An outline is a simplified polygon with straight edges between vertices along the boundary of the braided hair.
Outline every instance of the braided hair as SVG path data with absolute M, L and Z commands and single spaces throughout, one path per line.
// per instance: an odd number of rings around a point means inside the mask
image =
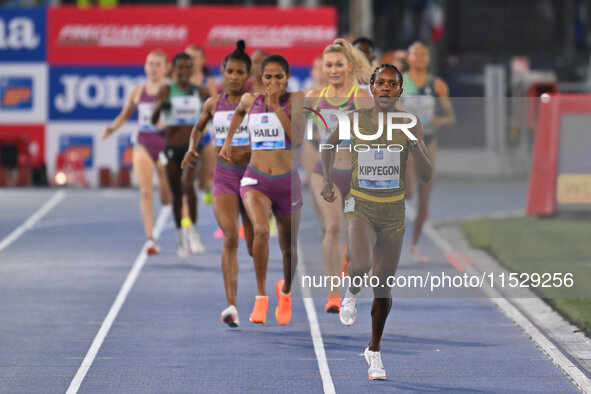
M 394 71 L 397 76 L 398 80 L 400 84 L 400 87 L 402 87 L 403 81 L 403 77 L 402 73 L 398 70 L 398 68 L 391 64 L 384 63 L 375 68 L 370 78 L 370 85 L 373 86 L 374 84 L 377 73 L 382 69 L 390 69 Z

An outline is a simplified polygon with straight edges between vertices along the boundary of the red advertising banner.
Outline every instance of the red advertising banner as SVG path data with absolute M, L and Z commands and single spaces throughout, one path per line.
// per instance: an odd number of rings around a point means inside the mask
M 304 8 L 296 7 L 285 9 L 268 6 L 199 6 L 180 8 L 174 6 L 123 6 L 111 9 L 66 7 L 49 8 L 48 25 L 48 58 L 51 65 L 97 64 L 142 65 L 149 50 L 160 48 L 171 56 L 193 43 L 205 49 L 208 64 L 218 64 L 222 58 L 235 48 L 235 42 L 240 39 L 245 40 L 249 54 L 257 48 L 284 55 L 294 65 L 309 65 L 337 35 L 337 11 L 331 7 Z

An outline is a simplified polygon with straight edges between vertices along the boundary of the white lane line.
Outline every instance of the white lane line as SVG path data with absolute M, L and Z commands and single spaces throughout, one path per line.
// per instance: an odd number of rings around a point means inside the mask
M 508 317 L 512 320 L 529 336 L 536 346 L 548 355 L 559 369 L 581 389 L 585 392 L 591 392 L 591 380 L 574 364 L 570 361 L 566 355 L 549 340 L 547 336 L 543 333 L 517 308 L 505 297 L 497 290 L 489 286 L 483 286 L 482 290 L 489 296 L 490 301 Z M 439 233 L 428 220 L 423 227 L 425 235 L 444 252 L 449 252 L 460 255 L 451 244 L 439 234 Z M 409 217 L 412 218 L 416 217 L 416 212 L 413 207 L 407 205 L 406 209 Z M 477 272 L 473 267 L 465 267 L 469 273 Z
M 101 346 L 126 299 L 146 261 L 147 257 L 144 246 L 137 257 L 129 273 L 101 326 L 67 391 L 67 394 L 73 394 L 77 393 Z M 157 238 L 161 232 L 170 213 L 170 206 L 166 206 L 161 209 L 154 228 L 154 237 Z
M 58 204 L 62 201 L 65 196 L 66 192 L 62 189 L 57 191 L 51 198 L 51 199 L 47 201 L 32 215 L 21 225 L 18 227 L 10 234 L 0 242 L 0 252 L 7 247 L 24 233 L 31 228 L 40 220 L 52 209 Z
M 332 380 L 321 333 L 313 300 L 310 290 L 306 287 L 302 287 L 302 292 L 304 304 L 308 320 L 315 353 L 323 385 L 324 394 L 334 394 L 336 391 Z M 298 255 L 298 264 L 297 268 L 300 278 L 307 275 L 305 267 L 304 257 L 302 251 L 299 240 L 298 241 L 297 253 Z

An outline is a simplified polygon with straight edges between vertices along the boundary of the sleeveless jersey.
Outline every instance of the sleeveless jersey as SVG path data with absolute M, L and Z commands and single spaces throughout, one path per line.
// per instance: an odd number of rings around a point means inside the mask
M 213 121 L 213 125 L 215 133 L 215 138 L 216 146 L 223 146 L 235 110 L 238 104 L 231 104 L 228 100 L 227 94 L 223 93 L 218 100 L 214 112 Z M 245 117 L 234 135 L 231 146 L 248 146 L 250 142 L 248 126 L 248 118 Z
M 357 97 L 359 90 L 359 86 L 353 85 L 347 95 L 347 97 L 344 101 L 338 102 L 331 101 L 337 99 L 328 97 L 329 87 L 322 89 L 314 107 L 315 110 L 328 109 L 339 109 L 347 112 L 358 108 Z M 328 130 L 322 130 L 319 132 L 321 143 L 325 143 L 330 134 L 335 131 L 338 125 L 338 120 L 336 115 L 330 115 L 325 118 L 328 126 Z M 351 140 L 341 142 L 341 145 L 347 145 L 351 143 Z
M 137 107 L 138 115 L 138 130 L 141 132 L 155 132 L 160 131 L 156 125 L 152 124 L 151 119 L 154 107 L 156 96 L 147 94 L 146 90 L 146 86 L 143 86 Z
M 435 113 L 436 105 L 436 95 L 434 87 L 434 82 L 435 78 L 432 74 L 428 74 L 427 82 L 423 86 L 419 87 L 413 82 L 408 73 L 404 73 L 404 87 L 402 103 L 404 110 L 417 116 L 417 118 L 421 121 L 424 135 L 430 135 L 434 133 L 434 129 L 431 123 L 432 118 Z M 407 97 L 409 99 L 403 99 Z
M 291 142 L 287 135 L 278 117 L 263 101 L 265 96 L 262 94 L 255 98 L 248 115 L 248 129 L 250 134 L 251 146 L 251 150 L 266 150 L 291 149 Z M 288 116 L 290 116 L 289 101 L 290 93 L 285 93 L 279 100 L 280 105 Z
M 368 141 L 362 140 L 351 130 L 351 136 L 353 143 L 352 166 L 352 184 L 351 195 L 365 200 L 377 202 L 393 202 L 402 200 L 404 197 L 406 162 L 408 155 L 408 138 L 401 130 L 393 130 L 391 140 L 387 139 L 385 118 L 383 132 L 379 139 Z M 371 109 L 357 109 L 359 132 L 363 135 L 374 135 L 379 126 L 371 121 Z M 384 144 L 376 148 L 377 144 Z M 391 146 L 397 144 L 401 146 Z M 402 145 L 402 151 L 399 150 Z
M 169 94 L 164 104 L 163 108 L 165 112 L 168 126 L 189 125 L 195 124 L 201 112 L 203 101 L 198 88 L 196 85 L 191 84 L 188 90 L 182 90 L 176 83 L 172 82 L 169 86 Z

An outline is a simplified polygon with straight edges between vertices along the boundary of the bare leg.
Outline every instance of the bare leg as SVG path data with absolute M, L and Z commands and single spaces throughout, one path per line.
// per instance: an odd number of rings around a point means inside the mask
M 257 190 L 249 190 L 244 196 L 243 201 L 246 211 L 253 227 L 253 233 L 252 252 L 257 283 L 257 295 L 262 296 L 266 296 L 266 277 L 268 261 L 269 247 L 269 216 L 271 212 L 271 202 L 269 198 Z
M 136 144 L 133 149 L 133 154 L 132 158 L 133 164 L 133 170 L 138 181 L 140 192 L 140 209 L 145 233 L 147 238 L 152 238 L 153 234 L 154 218 L 152 202 L 153 178 L 154 165 L 152 159 L 146 150 L 142 145 Z

